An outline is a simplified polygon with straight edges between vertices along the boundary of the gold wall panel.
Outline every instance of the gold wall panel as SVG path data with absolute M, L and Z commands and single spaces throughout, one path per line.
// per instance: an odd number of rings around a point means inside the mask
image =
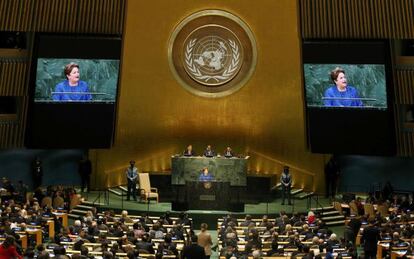
M 396 132 L 397 147 L 398 155 L 403 156 L 414 156 L 414 126 L 409 124 L 404 123 L 406 118 L 404 105 L 414 105 L 414 69 L 407 66 L 405 69 L 404 66 L 401 68 L 397 68 L 395 72 L 395 84 L 394 88 L 395 96 L 395 104 L 394 108 L 395 110 Z
M 63 32 L 86 33 L 117 34 L 122 34 L 126 0 L 0 0 L 0 30 L 7 31 L 25 31 L 48 32 Z
M 28 63 L 28 58 L 2 58 L 0 55 L 0 96 L 21 96 L 26 95 L 27 89 L 26 83 L 27 79 Z
M 303 38 L 349 38 L 353 39 L 366 38 L 386 38 L 405 39 L 414 37 L 414 18 L 413 16 L 414 0 L 299 0 L 302 35 Z
M 126 0 L 0 0 L 0 31 L 76 33 L 111 34 L 121 35 L 123 31 L 125 11 L 126 7 Z M 18 101 L 18 110 L 16 115 L 0 115 L 0 148 L 16 148 L 23 147 L 24 143 L 24 130 L 26 126 L 26 118 L 28 102 L 28 76 L 30 67 L 29 63 L 30 51 L 32 48 L 33 42 L 30 32 L 27 38 L 27 50 L 7 49 L 0 49 L 0 96 L 16 96 Z
M 0 114 L 0 149 L 8 148 L 21 147 L 23 146 L 25 123 L 26 113 L 28 101 L 27 92 L 27 72 L 29 68 L 29 62 L 27 56 L 27 52 L 22 50 L 0 50 L 0 96 L 12 96 L 16 97 L 17 114 Z
M 131 1 L 127 7 L 118 113 L 115 144 L 111 150 L 95 150 L 91 152 L 95 164 L 94 181 L 95 187 L 117 185 L 125 182 L 124 171 L 131 159 L 136 160 L 140 171 L 168 173 L 171 169 L 171 155 L 182 152 L 185 146 L 191 143 L 197 152 L 201 153 L 207 144 L 212 144 L 217 153 L 221 153 L 228 144 L 237 152 L 250 155 L 250 173 L 259 175 L 280 174 L 283 163 L 294 167 L 295 180 L 307 189 L 323 191 L 322 175 L 324 162 L 324 156 L 309 153 L 306 147 L 304 113 L 302 87 L 299 22 L 298 17 L 299 7 L 296 0 L 258 0 L 253 2 L 249 0 L 197 1 L 175 0 Z M 256 69 L 252 77 L 242 89 L 229 96 L 213 99 L 199 97 L 188 92 L 175 80 L 168 64 L 167 51 L 169 38 L 175 27 L 182 19 L 195 12 L 206 9 L 220 9 L 237 15 L 248 24 L 256 37 L 258 54 Z

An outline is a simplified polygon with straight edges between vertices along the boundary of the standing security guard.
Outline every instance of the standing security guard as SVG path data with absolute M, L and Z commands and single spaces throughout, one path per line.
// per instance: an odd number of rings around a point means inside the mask
M 288 204 L 291 205 L 291 189 L 292 179 L 290 174 L 289 173 L 289 168 L 288 166 L 284 166 L 282 174 L 280 178 L 280 180 L 282 187 L 282 203 L 280 204 L 284 205 L 285 199 L 287 195 L 288 200 Z
M 136 186 L 137 182 L 138 170 L 136 166 L 135 168 L 135 161 L 131 160 L 130 163 L 130 167 L 126 170 L 127 182 L 128 182 L 127 189 L 127 202 L 128 200 L 129 202 L 131 193 L 134 200 L 137 201 L 136 192 Z

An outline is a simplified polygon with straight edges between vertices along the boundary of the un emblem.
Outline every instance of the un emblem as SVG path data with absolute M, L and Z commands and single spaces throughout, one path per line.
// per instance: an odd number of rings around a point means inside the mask
M 206 10 L 194 14 L 188 17 L 181 22 L 174 31 L 170 39 L 168 53 L 170 67 L 178 82 L 188 90 L 195 94 L 206 97 L 219 97 L 231 94 L 239 89 L 245 84 L 252 74 L 254 70 L 256 62 L 256 47 L 254 37 L 247 25 L 239 18 L 229 13 L 218 10 Z
M 184 60 L 186 72 L 196 81 L 202 84 L 214 86 L 223 84 L 231 80 L 241 68 L 243 57 L 242 53 L 240 49 L 240 44 L 237 39 L 225 39 L 216 35 L 207 35 L 200 39 L 194 38 L 190 38 L 185 45 L 185 58 Z

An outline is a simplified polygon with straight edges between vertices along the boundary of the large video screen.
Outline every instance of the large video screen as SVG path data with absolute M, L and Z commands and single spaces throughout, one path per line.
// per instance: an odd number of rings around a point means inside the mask
M 121 57 L 122 42 L 119 36 L 60 34 L 37 33 L 35 37 L 30 78 L 30 100 L 28 112 L 25 145 L 30 148 L 108 148 L 112 146 L 115 130 L 117 99 L 117 94 L 119 90 L 119 76 L 121 68 L 120 56 Z
M 307 107 L 335 107 L 358 108 L 366 108 L 387 109 L 387 103 L 385 64 L 304 64 L 304 74 L 306 97 L 306 103 Z
M 382 40 L 310 40 L 303 42 L 302 49 L 304 96 L 306 111 L 306 122 L 308 145 L 311 151 L 317 153 L 374 155 L 391 155 L 395 153 L 395 140 L 392 98 L 393 94 L 391 60 L 389 42 Z
M 35 93 L 34 102 L 107 102 L 111 103 L 115 102 L 118 82 L 119 64 L 119 60 L 99 59 L 77 59 L 55 58 L 39 58 L 37 61 Z

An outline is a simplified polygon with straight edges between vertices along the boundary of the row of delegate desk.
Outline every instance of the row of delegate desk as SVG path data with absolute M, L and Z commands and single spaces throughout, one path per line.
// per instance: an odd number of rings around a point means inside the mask
M 289 238 L 289 235 L 284 235 L 278 234 L 278 245 L 283 247 L 283 254 L 278 256 L 262 256 L 259 258 L 266 259 L 273 259 L 292 258 L 293 254 L 296 253 L 295 258 L 301 258 L 303 255 L 303 253 L 299 253 L 299 248 L 293 247 L 284 247 L 290 243 L 291 242 L 285 240 Z M 244 231 L 249 228 L 245 226 L 237 226 L 235 227 L 238 239 L 237 244 L 237 251 L 241 252 L 245 252 L 245 247 L 246 243 Z M 273 236 L 260 234 L 260 238 L 262 239 L 262 244 L 263 246 L 261 250 L 264 254 L 271 250 L 272 241 L 266 241 Z M 252 219 L 256 224 L 255 230 L 256 229 L 260 232 L 265 231 L 266 227 L 257 226 L 263 219 Z M 220 230 L 223 223 L 223 219 L 218 219 L 217 224 L 218 237 L 220 238 Z M 342 252 L 345 252 L 345 248 L 341 247 L 333 249 L 334 254 L 338 254 Z M 310 246 L 312 245 L 312 241 L 301 241 L 302 244 Z M 218 246 L 220 251 L 223 247 L 223 241 L 219 240 Z M 302 230 L 302 226 L 294 226 L 293 229 Z M 268 219 L 269 222 L 275 223 L 275 219 Z M 298 238 L 302 239 L 306 236 L 300 234 Z M 352 257 L 348 256 L 344 256 L 341 258 L 351 259 Z M 236 219 L 240 223 L 246 219 Z M 220 256 L 219 259 L 225 259 L 225 256 Z M 254 257 L 248 256 L 249 259 Z M 273 228 L 278 229 L 278 226 Z M 310 228 L 314 228 L 311 225 Z M 325 253 L 319 253 L 322 255 Z
M 383 258 L 383 253 L 385 250 L 389 250 L 392 259 L 397 258 L 404 256 L 408 256 L 414 258 L 414 255 L 409 255 L 407 254 L 408 250 L 406 246 L 398 247 L 394 247 L 390 250 L 390 244 L 391 240 L 383 240 L 378 242 L 377 247 L 377 258 Z M 361 245 L 362 232 L 363 230 L 367 225 L 367 224 L 361 226 L 359 233 L 357 234 L 356 243 L 357 246 Z M 411 221 L 408 223 L 412 226 L 414 226 L 414 214 L 410 214 Z M 350 209 L 350 208 L 349 204 L 345 204 L 343 203 L 340 205 L 342 209 Z M 388 210 L 389 213 L 394 212 L 398 210 L 398 208 L 393 207 L 389 207 Z M 378 205 L 376 204 L 372 204 L 372 205 L 374 212 L 378 211 Z M 411 240 L 405 240 L 410 244 Z
M 41 226 L 39 226 L 27 225 L 26 229 L 25 229 L 21 231 L 15 231 L 15 233 L 19 235 L 22 246 L 25 250 L 28 246 L 28 236 L 35 236 L 36 244 L 38 245 L 43 243 L 43 232 Z M 48 217 L 43 217 L 48 221 L 46 221 L 48 228 L 49 238 L 54 239 L 55 233 L 55 223 L 53 219 Z M 54 215 L 59 219 L 61 219 L 63 228 L 68 226 L 68 214 L 65 212 L 53 212 Z
M 248 157 L 234 157 L 230 158 L 215 156 L 217 157 L 196 157 L 172 156 L 172 168 L 171 181 L 175 194 L 174 200 L 172 206 L 174 210 L 202 209 L 217 210 L 230 210 L 233 208 L 238 211 L 243 210 L 245 205 L 240 202 L 240 192 L 244 191 L 247 180 L 247 169 Z M 201 172 L 206 166 L 213 177 L 214 181 L 202 182 L 198 181 Z
M 97 242 L 98 243 L 84 243 L 83 245 L 87 247 L 90 255 L 101 256 L 102 252 L 93 251 L 94 249 L 101 246 L 101 243 Z M 80 251 L 73 250 L 73 246 L 76 242 L 74 241 L 65 242 L 67 241 L 61 241 L 61 245 L 63 245 L 66 249 L 67 254 L 79 254 Z M 124 224 L 131 230 L 133 229 L 133 225 L 141 220 L 143 216 L 135 215 L 127 215 L 134 221 L 130 223 L 124 222 Z M 177 251 L 181 252 L 184 247 L 184 240 L 173 240 L 172 242 L 176 244 Z M 163 243 L 165 239 L 152 239 L 154 251 L 157 251 L 158 245 Z M 122 217 L 119 213 L 114 216 L 114 222 L 106 222 L 106 226 L 112 226 Z M 112 243 L 119 241 L 122 237 L 115 237 L 107 236 L 106 239 Z M 148 254 L 140 253 L 140 258 L 155 258 L 155 254 Z M 115 255 L 119 258 L 127 258 L 127 253 L 118 253 Z M 168 231 L 172 229 L 175 225 L 165 225 L 164 223 L 163 227 L 165 227 Z M 160 219 L 160 217 L 148 216 L 152 221 L 156 221 Z M 176 255 L 163 255 L 163 258 L 176 258 Z M 79 237 L 76 235 L 70 235 L 71 240 L 75 240 Z M 188 231 L 190 228 L 189 224 L 182 227 Z M 134 247 L 130 245 L 123 245 L 122 248 L 129 247 Z M 179 219 L 175 217 L 171 217 L 172 220 L 176 221 Z M 100 233 L 109 233 L 106 231 L 100 230 Z M 98 216 L 105 216 L 102 213 L 98 213 Z M 152 228 L 153 224 L 146 224 L 148 226 Z M 93 237 L 97 240 L 99 239 L 98 235 Z M 50 248 L 48 251 L 53 252 Z M 190 222 L 193 219 L 189 218 Z M 123 234 L 126 234 L 125 230 Z

